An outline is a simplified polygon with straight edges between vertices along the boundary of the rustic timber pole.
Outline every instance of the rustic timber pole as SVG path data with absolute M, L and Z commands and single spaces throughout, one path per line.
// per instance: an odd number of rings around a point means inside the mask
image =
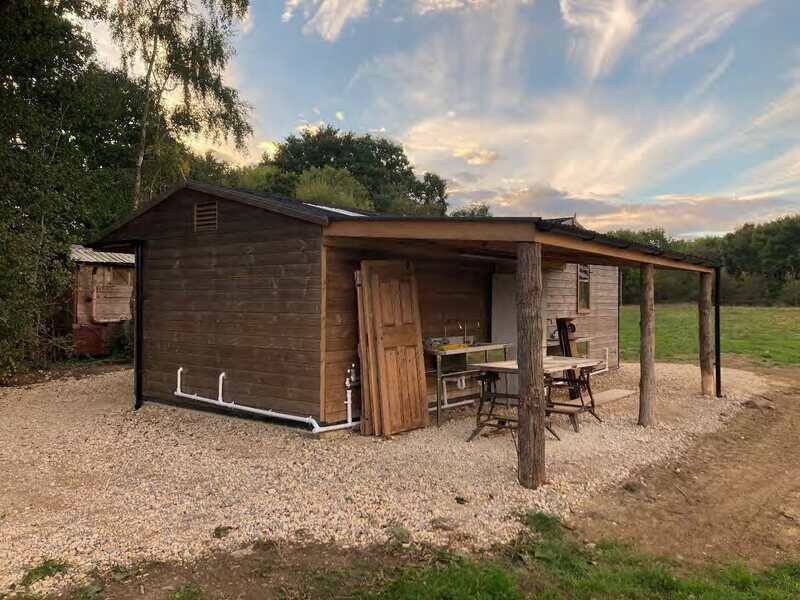
M 714 298 L 714 318 L 715 344 L 714 348 L 715 356 L 716 396 L 722 398 L 721 365 L 721 324 L 720 315 L 721 293 L 721 266 L 716 266 L 715 271 Z
M 712 294 L 713 282 L 711 273 L 700 273 L 699 280 L 698 316 L 699 320 L 699 357 L 701 376 L 701 391 L 703 395 L 711 397 L 714 392 L 714 349 L 712 329 Z
M 516 299 L 517 303 L 517 326 L 518 330 L 517 355 L 519 374 L 518 428 L 518 480 L 523 487 L 534 489 L 546 482 L 545 458 L 545 405 L 542 336 L 542 292 L 541 247 L 539 243 L 517 243 Z
M 138 242 L 135 248 L 135 311 L 133 315 L 134 323 L 134 409 L 140 409 L 143 403 L 143 309 L 144 287 L 144 242 Z
M 654 264 L 643 264 L 640 268 L 641 292 L 640 319 L 640 356 L 639 415 L 638 424 L 642 426 L 654 425 L 656 421 L 655 406 L 656 383 L 655 376 L 655 317 L 654 294 Z

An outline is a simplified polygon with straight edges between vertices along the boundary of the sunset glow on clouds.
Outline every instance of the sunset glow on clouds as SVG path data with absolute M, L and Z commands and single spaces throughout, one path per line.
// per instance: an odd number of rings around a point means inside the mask
M 796 32 L 800 17 L 800 2 L 789 0 L 286 0 L 276 3 L 254 2 L 241 29 L 231 75 L 245 100 L 252 104 L 256 134 L 248 160 L 255 160 L 280 137 L 328 123 L 401 141 L 420 172 L 431 169 L 449 179 L 453 208 L 478 200 L 490 204 L 495 215 L 569 215 L 577 212 L 582 223 L 601 229 L 662 226 L 677 235 L 727 231 L 746 221 L 764 220 L 800 210 L 800 40 Z

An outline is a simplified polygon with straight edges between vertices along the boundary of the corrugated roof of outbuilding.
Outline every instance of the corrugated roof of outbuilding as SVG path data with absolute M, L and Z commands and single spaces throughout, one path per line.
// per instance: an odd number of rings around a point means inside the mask
M 129 266 L 134 266 L 135 262 L 135 255 L 127 253 L 108 252 L 96 251 L 81 245 L 72 245 L 70 249 L 70 259 L 75 262 L 113 265 L 114 264 Z

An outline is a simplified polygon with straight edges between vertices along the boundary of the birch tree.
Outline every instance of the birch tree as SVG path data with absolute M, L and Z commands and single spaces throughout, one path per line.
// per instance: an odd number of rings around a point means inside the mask
M 135 208 L 143 201 L 142 174 L 152 116 L 155 111 L 160 111 L 167 116 L 168 125 L 175 135 L 204 135 L 214 140 L 232 140 L 240 150 L 253 130 L 248 122 L 249 108 L 240 98 L 236 89 L 223 83 L 223 74 L 233 53 L 232 41 L 237 22 L 244 19 L 250 0 L 115 0 L 109 7 L 108 15 L 112 36 L 120 50 L 123 68 L 141 78 L 146 97 L 140 120 L 133 198 Z

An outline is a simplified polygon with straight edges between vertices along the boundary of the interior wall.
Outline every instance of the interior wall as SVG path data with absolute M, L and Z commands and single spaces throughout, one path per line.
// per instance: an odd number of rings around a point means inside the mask
M 544 302 L 543 307 L 543 333 L 545 338 L 555 338 L 556 318 L 570 317 L 574 319 L 578 336 L 589 338 L 589 355 L 594 358 L 605 358 L 605 353 L 608 348 L 609 366 L 618 367 L 618 305 L 617 301 L 618 272 L 616 267 L 592 265 L 590 279 L 590 312 L 579 314 L 577 308 L 577 273 L 575 264 L 568 264 L 561 268 L 547 268 L 542 271 Z M 493 278 L 492 319 L 492 341 L 516 344 L 516 287 L 514 274 L 498 273 Z
M 491 278 L 493 267 L 489 264 L 468 265 L 440 260 L 414 258 L 419 298 L 423 338 L 464 335 L 458 323 L 467 326 L 467 334 L 479 341 L 489 341 L 491 322 Z M 343 420 L 346 416 L 344 382 L 348 368 L 354 363 L 358 364 L 358 321 L 354 274 L 362 260 L 400 258 L 389 253 L 338 247 L 327 247 L 325 259 L 325 322 L 324 363 L 325 397 L 323 405 L 323 420 L 330 423 Z M 429 397 L 435 397 L 434 376 L 428 375 Z M 426 356 L 426 370 L 435 369 L 435 363 L 431 356 Z

